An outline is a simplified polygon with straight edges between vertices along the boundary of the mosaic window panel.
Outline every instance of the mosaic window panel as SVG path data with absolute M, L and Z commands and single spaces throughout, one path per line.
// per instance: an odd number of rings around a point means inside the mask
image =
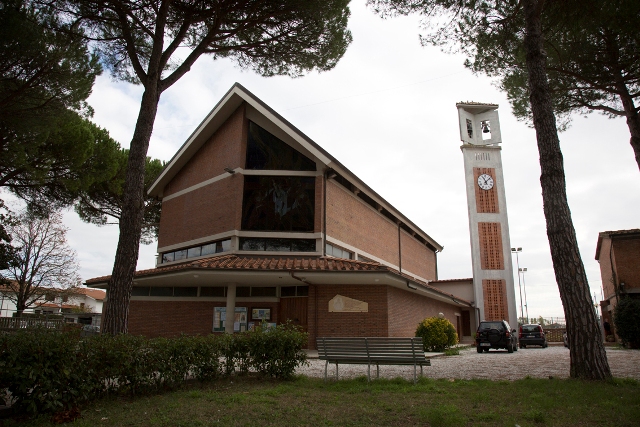
M 495 168 L 474 168 L 474 182 L 477 213 L 499 213 L 498 198 L 497 194 Z M 489 175 L 492 179 L 494 184 L 492 188 L 488 190 L 481 189 L 478 183 L 478 178 L 484 174 Z
M 502 240 L 500 223 L 495 222 L 479 222 L 478 227 L 481 265 L 481 269 L 486 270 L 504 270 L 504 261 Z
M 506 284 L 504 280 L 488 280 L 484 279 L 482 283 L 484 298 L 484 320 L 491 321 L 508 320 L 508 308 L 506 290 Z

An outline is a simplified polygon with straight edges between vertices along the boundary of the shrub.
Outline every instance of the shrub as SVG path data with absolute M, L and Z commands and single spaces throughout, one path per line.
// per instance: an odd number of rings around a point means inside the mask
M 307 334 L 300 331 L 300 328 L 289 323 L 272 328 L 267 328 L 265 322 L 247 333 L 251 358 L 249 363 L 260 374 L 277 378 L 288 378 L 292 377 L 297 366 L 306 364 L 306 354 L 301 350 L 308 340 Z
M 451 322 L 446 319 L 437 317 L 431 317 L 423 320 L 418 326 L 416 332 L 416 337 L 423 337 L 424 351 L 442 352 L 458 343 L 458 337 L 454 327 Z
M 614 310 L 614 317 L 613 319 L 617 334 L 625 347 L 637 348 L 640 347 L 640 300 L 632 299 L 628 297 L 620 300 Z
M 186 379 L 193 378 L 202 381 L 210 381 L 224 374 L 256 372 L 264 376 L 287 378 L 292 376 L 297 366 L 306 363 L 306 354 L 301 350 L 307 341 L 307 334 L 287 325 L 269 329 L 259 327 L 252 331 L 230 335 L 188 336 L 149 339 L 144 337 L 128 335 L 109 336 L 103 335 L 80 338 L 77 332 L 43 330 L 23 330 L 8 334 L 0 334 L 0 396 L 10 392 L 14 410 L 31 414 L 65 411 L 75 409 L 79 403 L 110 393 L 127 393 L 134 395 L 182 386 Z

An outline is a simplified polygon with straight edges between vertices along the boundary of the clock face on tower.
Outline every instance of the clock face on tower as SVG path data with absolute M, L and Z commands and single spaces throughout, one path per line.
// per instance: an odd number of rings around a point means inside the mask
M 478 178 L 478 185 L 481 189 L 485 190 L 489 190 L 493 187 L 494 183 L 493 179 L 490 175 L 486 174 L 481 174 Z

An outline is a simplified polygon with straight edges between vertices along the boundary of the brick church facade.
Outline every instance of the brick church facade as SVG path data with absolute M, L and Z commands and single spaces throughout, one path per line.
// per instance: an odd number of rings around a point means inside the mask
M 129 333 L 155 336 L 220 333 L 246 330 L 262 320 L 276 325 L 290 320 L 309 333 L 309 346 L 314 349 L 316 336 L 351 336 L 388 337 L 413 336 L 420 320 L 441 313 L 455 325 L 461 338 L 469 338 L 477 323 L 471 279 L 438 281 L 437 254 L 443 247 L 376 193 L 327 152 L 240 85 L 236 83 L 186 141 L 147 192 L 163 200 L 156 268 L 135 272 L 129 319 Z M 109 276 L 87 280 L 87 286 L 106 287 Z

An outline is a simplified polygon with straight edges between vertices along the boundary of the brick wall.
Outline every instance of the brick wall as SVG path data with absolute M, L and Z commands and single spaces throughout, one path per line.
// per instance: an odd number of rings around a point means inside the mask
M 399 265 L 398 244 L 398 227 L 380 214 L 364 202 L 355 197 L 343 187 L 331 180 L 327 180 L 327 235 L 360 249 L 395 265 Z
M 314 293 L 317 298 L 318 317 L 317 334 L 323 337 L 388 337 L 387 310 L 387 287 L 371 285 L 365 286 L 331 285 L 319 285 Z M 347 297 L 368 303 L 368 312 L 362 313 L 329 312 L 329 301 L 338 294 Z M 309 310 L 309 331 L 316 332 L 312 327 L 312 310 Z M 310 295 L 309 300 L 310 307 L 316 303 Z M 315 337 L 310 343 L 315 349 Z
M 224 168 L 244 167 L 246 154 L 245 121 L 245 108 L 243 104 L 230 117 L 181 169 L 167 185 L 164 190 L 165 197 L 176 192 L 225 173 Z
M 615 260 L 618 278 L 618 282 L 623 282 L 627 291 L 632 288 L 640 288 L 640 238 L 630 239 L 618 238 L 614 238 L 613 242 L 614 248 Z
M 240 228 L 242 207 L 243 179 L 241 175 L 236 174 L 183 195 L 163 202 L 162 209 L 158 242 L 158 247 L 163 247 L 231 230 Z
M 408 337 L 415 336 L 415 332 L 419 323 L 426 318 L 436 316 L 441 312 L 456 327 L 456 318 L 455 313 L 460 311 L 457 307 L 435 300 L 422 296 L 417 295 L 397 288 L 388 287 L 388 324 L 389 337 Z
M 149 337 L 173 337 L 181 334 L 196 335 L 206 335 L 212 333 L 214 311 L 214 307 L 226 307 L 226 302 L 200 301 L 148 301 L 132 300 L 130 304 L 129 325 L 129 333 L 133 335 L 143 335 Z M 278 322 L 278 303 L 271 302 L 263 303 L 236 301 L 236 307 L 248 307 L 248 319 L 251 323 L 251 308 L 271 308 L 271 322 Z
M 403 230 L 401 231 L 402 265 L 402 269 L 419 276 L 428 280 L 436 280 L 436 256 L 435 252 L 431 250 Z
M 612 279 L 612 267 L 610 253 L 611 244 L 611 240 L 607 237 L 602 239 L 601 247 L 599 255 L 600 255 L 599 263 L 604 296 L 605 300 L 615 295 L 614 285 Z

